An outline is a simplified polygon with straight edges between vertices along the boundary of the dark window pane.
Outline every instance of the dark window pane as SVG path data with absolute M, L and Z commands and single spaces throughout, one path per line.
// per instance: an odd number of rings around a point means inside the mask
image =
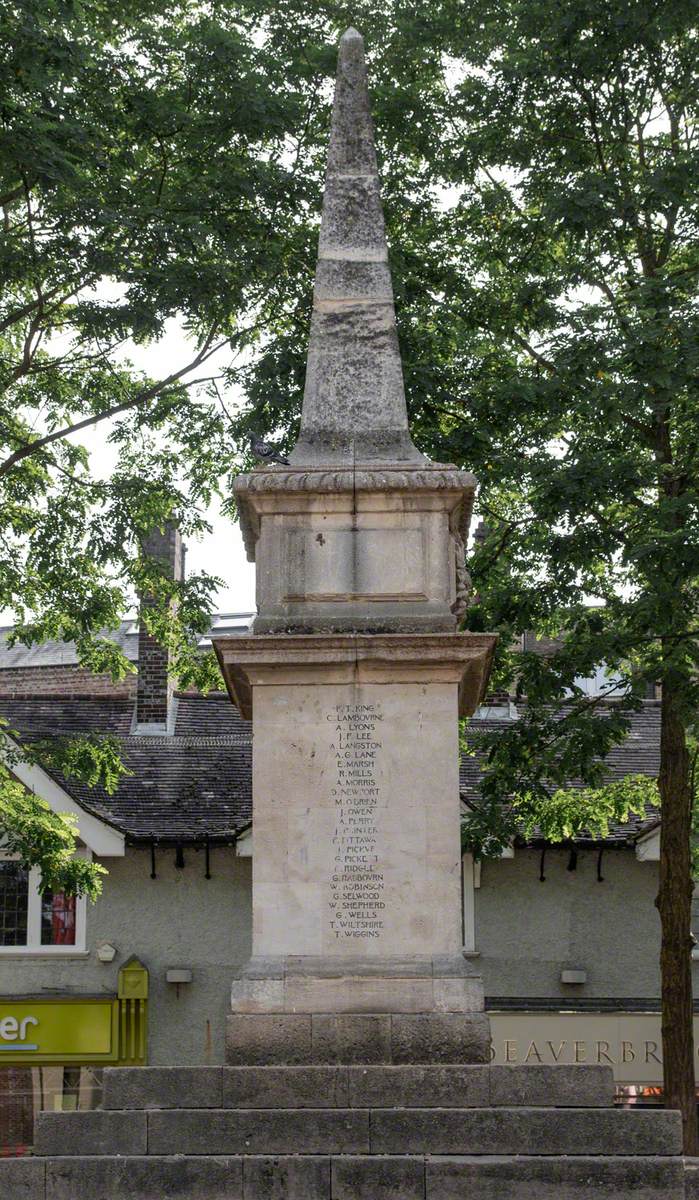
M 75 897 L 66 897 L 63 892 L 55 893 L 48 891 L 43 894 L 41 908 L 42 915 L 41 928 L 41 945 L 75 945 L 75 928 L 76 906 Z
M 27 942 L 28 887 L 29 873 L 19 863 L 8 861 L 0 861 L 0 946 L 25 946 Z
M 23 1156 L 27 1154 L 33 1142 L 34 1105 L 34 1093 L 31 1069 L 22 1067 L 5 1067 L 0 1070 L 0 1159 L 9 1156 Z

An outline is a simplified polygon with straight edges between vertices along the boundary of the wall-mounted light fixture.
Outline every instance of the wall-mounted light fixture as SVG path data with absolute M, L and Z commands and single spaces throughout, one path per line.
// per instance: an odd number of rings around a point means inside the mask
M 184 984 L 188 984 L 192 982 L 192 970 L 185 968 L 169 968 L 166 972 L 166 981 L 171 984 L 179 985 Z
M 96 953 L 97 958 L 101 963 L 108 964 L 114 961 L 117 951 L 115 947 L 107 942 L 98 946 Z
M 574 985 L 581 985 L 587 983 L 587 974 L 585 970 L 579 969 L 565 969 L 561 971 L 560 980 L 561 984 Z

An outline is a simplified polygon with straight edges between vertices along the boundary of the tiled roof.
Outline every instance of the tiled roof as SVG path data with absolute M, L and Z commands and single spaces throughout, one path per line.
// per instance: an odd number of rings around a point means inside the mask
M 231 840 L 251 819 L 251 730 L 224 693 L 203 697 L 179 696 L 174 736 L 150 737 L 132 735 L 133 700 L 126 698 L 107 699 L 99 697 L 0 699 L 0 713 L 24 741 L 52 735 L 103 732 L 119 737 L 123 760 L 131 774 L 124 776 L 114 794 L 54 775 L 62 787 L 86 809 L 126 832 L 130 839 L 189 840 L 204 838 Z
M 641 774 L 654 778 L 658 775 L 660 759 L 660 704 L 656 701 L 644 701 L 641 710 L 630 715 L 630 730 L 624 743 L 612 750 L 607 759 L 606 779 L 610 782 L 632 774 Z M 575 840 L 579 843 L 617 845 L 629 844 L 658 823 L 658 811 L 649 806 L 644 815 L 631 815 L 626 822 L 614 825 L 605 839 L 585 833 Z M 483 757 L 477 750 L 474 755 L 462 756 L 460 767 L 461 797 L 468 803 L 478 804 L 480 779 Z M 470 722 L 468 727 L 474 734 L 496 732 L 504 727 L 504 721 L 476 718 Z M 528 840 L 530 844 L 543 844 L 543 839 L 535 837 Z M 579 781 L 572 780 L 571 787 L 583 787 Z
M 85 808 L 123 830 L 131 840 L 220 839 L 230 839 L 249 825 L 252 815 L 252 733 L 250 723 L 242 720 L 226 694 L 218 693 L 204 697 L 185 695 L 178 697 L 174 736 L 149 737 L 132 734 L 133 699 L 119 697 L 59 696 L 0 699 L 0 716 L 6 717 L 22 739 L 79 733 L 111 733 L 120 739 L 125 765 L 133 773 L 123 778 L 115 794 L 57 777 L 59 784 Z M 610 779 L 633 773 L 657 776 L 659 762 L 659 704 L 647 701 L 640 712 L 632 716 L 629 737 L 608 758 Z M 479 755 L 464 757 L 460 767 L 462 795 L 473 803 L 478 803 L 480 764 Z M 633 818 L 609 832 L 608 844 L 626 845 L 658 819 L 650 810 L 645 818 Z M 485 716 L 472 719 L 469 728 L 473 733 L 502 729 L 504 723 Z

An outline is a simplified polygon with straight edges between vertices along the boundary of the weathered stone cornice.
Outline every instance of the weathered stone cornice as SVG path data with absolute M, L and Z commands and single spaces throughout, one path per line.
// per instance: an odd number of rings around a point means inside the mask
M 253 687 L 318 683 L 459 683 L 459 715 L 470 715 L 483 698 L 498 635 L 473 633 L 424 634 L 320 634 L 292 635 L 276 634 L 214 639 L 213 643 L 230 696 L 245 719 L 252 719 Z
M 305 491 L 327 493 L 366 491 L 417 490 L 449 489 L 462 492 L 475 490 L 476 484 L 475 476 L 450 464 L 434 464 L 413 468 L 403 465 L 371 465 L 352 468 L 331 468 L 295 469 L 283 466 L 267 467 L 237 477 L 234 482 L 234 493 L 293 492 Z

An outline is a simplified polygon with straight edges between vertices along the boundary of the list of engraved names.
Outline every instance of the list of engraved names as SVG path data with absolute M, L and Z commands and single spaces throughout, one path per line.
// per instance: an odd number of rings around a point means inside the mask
M 379 769 L 382 748 L 381 733 L 382 705 L 354 703 L 333 705 L 326 718 L 332 730 L 330 749 L 336 764 L 331 780 L 331 796 L 335 809 L 333 871 L 330 882 L 330 921 L 331 939 L 378 939 L 384 928 L 384 879 L 378 851 L 378 814 L 380 798 Z

